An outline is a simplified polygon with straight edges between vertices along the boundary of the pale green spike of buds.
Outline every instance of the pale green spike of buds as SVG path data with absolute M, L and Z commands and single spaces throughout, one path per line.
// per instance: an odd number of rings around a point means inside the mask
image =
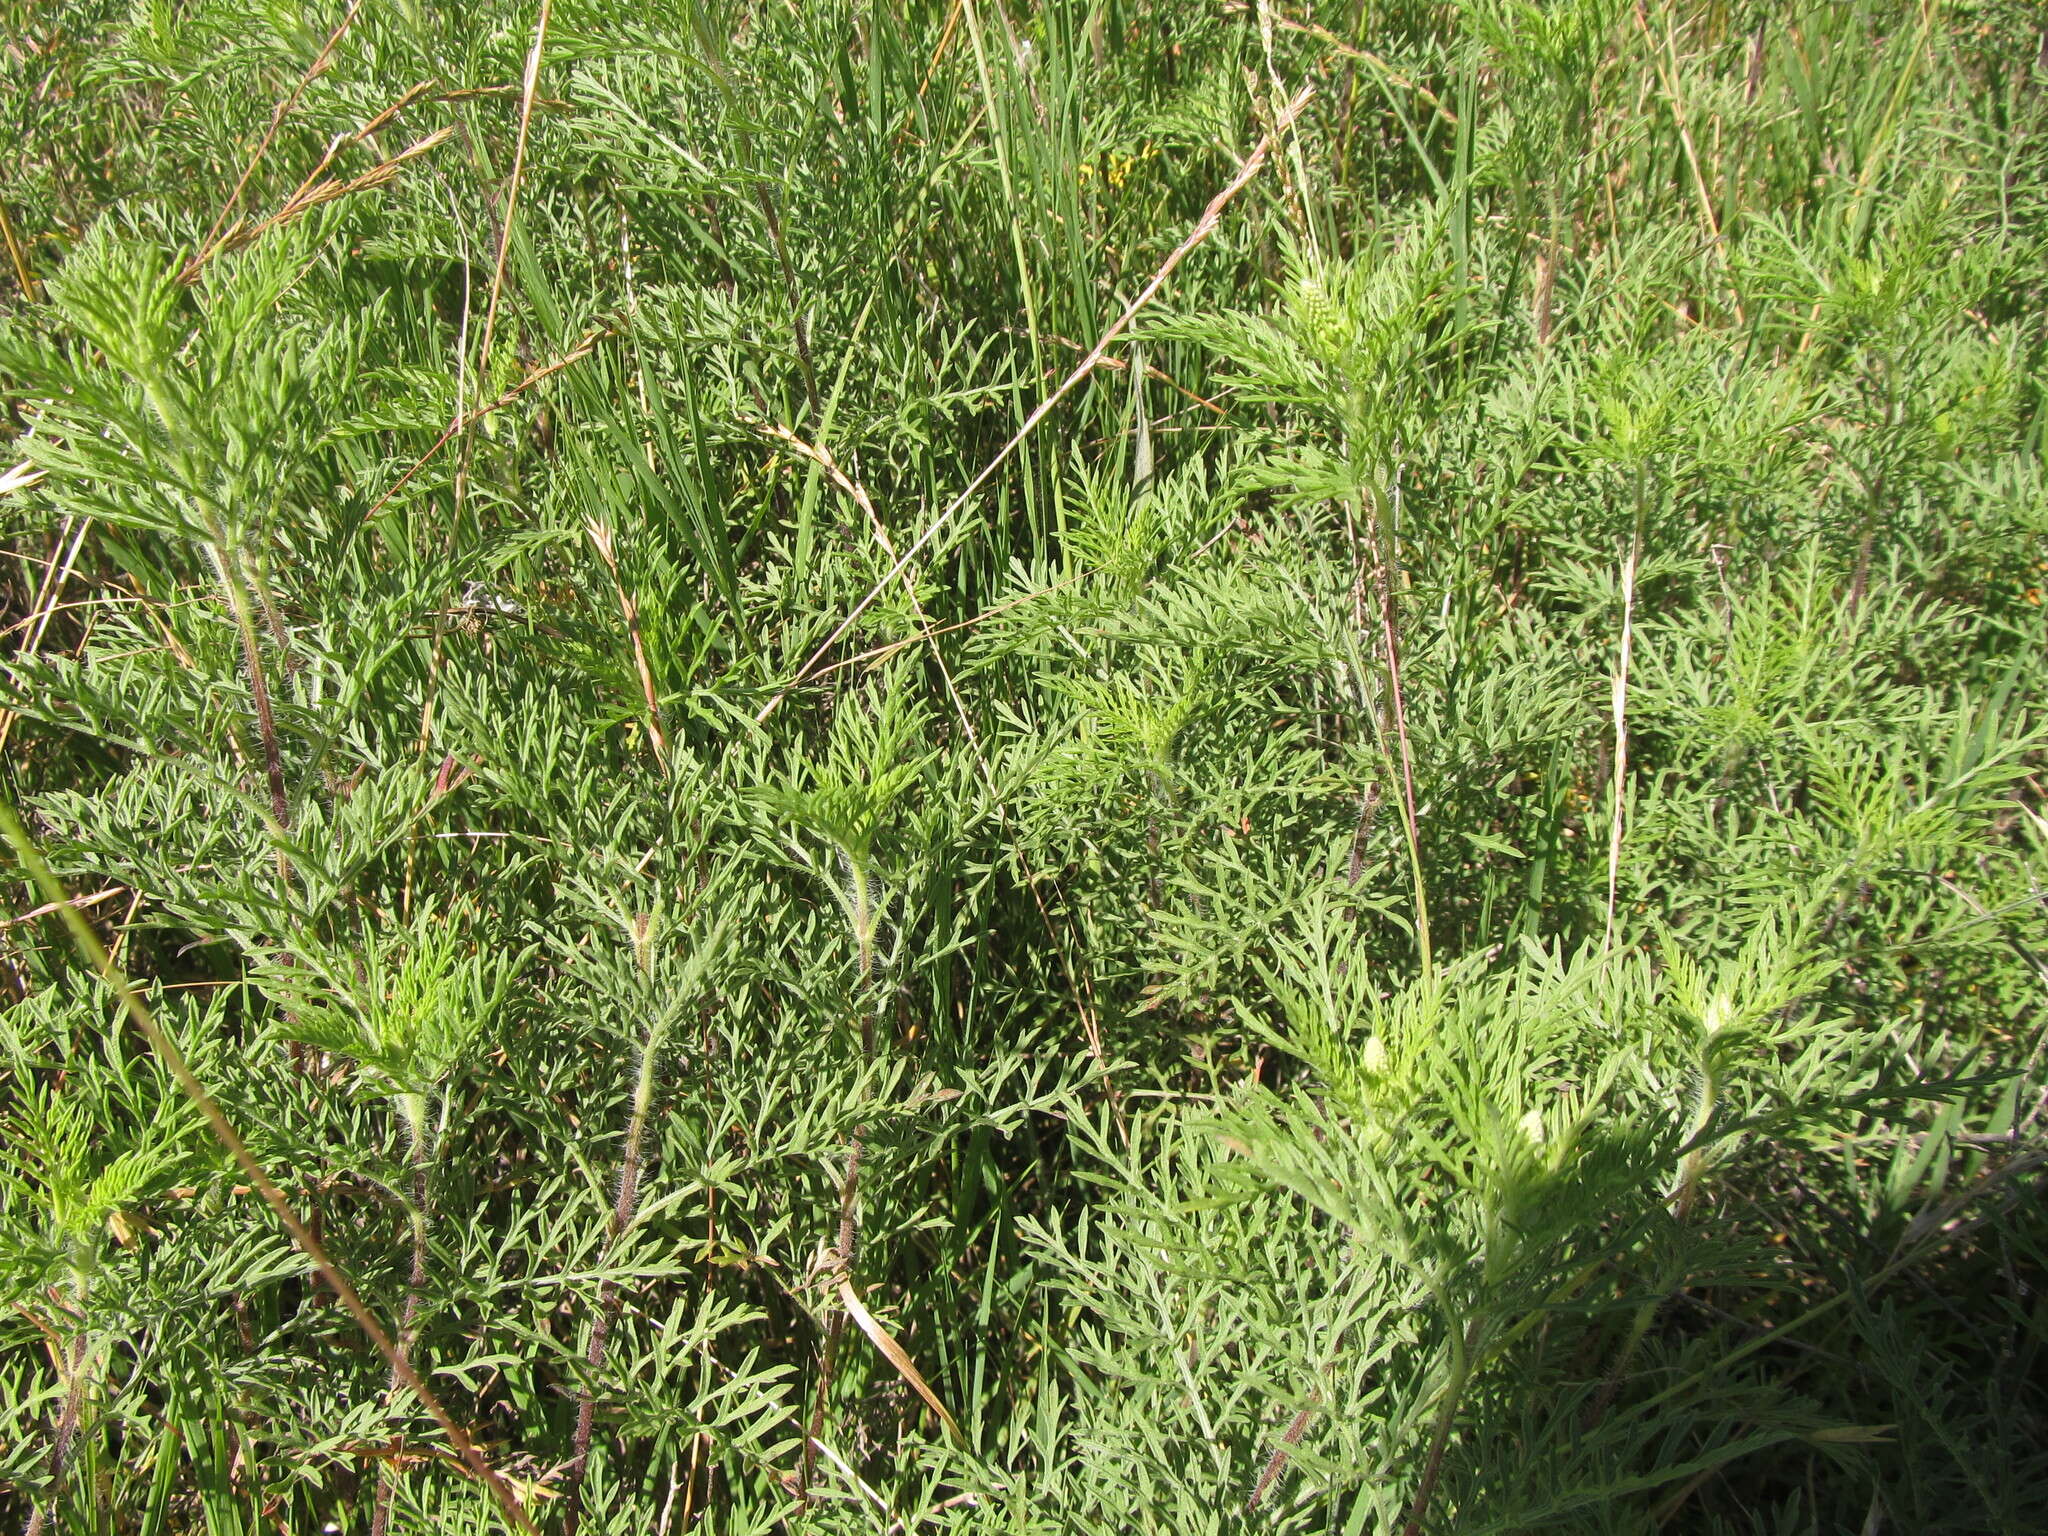
M 1702 1025 L 1707 1036 L 1711 1039 L 1736 1021 L 1737 1011 L 1732 997 L 1723 991 L 1713 996 L 1702 1016 Z

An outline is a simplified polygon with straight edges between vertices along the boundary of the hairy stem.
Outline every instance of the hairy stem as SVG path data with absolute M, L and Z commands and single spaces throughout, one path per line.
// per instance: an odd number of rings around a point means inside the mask
M 1405 1519 L 1401 1536 L 1420 1536 L 1440 1479 L 1443 1462 L 1464 1389 L 1470 1378 L 1473 1357 L 1479 1338 L 1481 1319 L 1474 1317 L 1461 1336 L 1454 1332 L 1451 1339 L 1451 1373 L 1443 1391 L 1425 1458 L 1422 1477 Z
M 856 1254 L 858 1237 L 858 1190 L 865 1126 L 857 1126 L 850 1136 L 848 1161 L 839 1192 L 840 1213 L 836 1247 L 830 1259 L 833 1278 L 844 1281 L 850 1278 Z M 816 1445 L 823 1431 L 825 1415 L 839 1348 L 848 1318 L 843 1307 L 834 1311 L 826 1326 L 818 1388 L 802 1454 L 799 1487 L 800 1495 L 807 1503 L 815 1465 Z
M 1706 1165 L 1707 1149 L 1703 1146 L 1695 1146 L 1682 1157 L 1671 1204 L 1672 1213 L 1680 1221 L 1690 1215 Z M 1695 1141 L 1704 1134 L 1713 1119 L 1718 1099 L 1718 1079 L 1710 1063 L 1703 1063 L 1699 1099 L 1692 1122 L 1688 1129 L 1688 1141 Z
M 1612 783 L 1613 803 L 1610 830 L 1603 949 L 1612 950 L 1615 936 L 1618 882 L 1623 846 L 1627 793 L 1628 745 L 1627 713 L 1636 593 L 1636 575 L 1642 547 L 1642 518 L 1639 510 L 1632 541 L 1622 569 L 1623 617 L 1618 659 L 1611 692 L 1614 735 Z
M 1375 553 L 1376 583 L 1384 660 L 1386 665 L 1401 780 L 1403 819 L 1416 906 L 1415 923 L 1419 964 L 1425 977 L 1435 974 L 1426 885 L 1420 853 L 1414 766 L 1405 709 L 1394 580 L 1398 555 L 1395 535 L 1375 493 L 1366 492 L 1365 505 L 1369 537 Z
M 636 1211 L 644 1159 L 644 1141 L 653 1099 L 656 1066 L 671 1015 L 664 1013 L 652 1019 L 644 1036 L 625 1134 L 617 1194 L 608 1225 L 607 1254 L 627 1229 Z M 564 1533 L 575 1536 L 582 1514 L 582 1491 L 594 1429 L 596 1379 L 602 1367 L 621 1303 L 618 1287 L 608 1280 L 600 1284 L 597 1307 L 585 1355 L 586 1379 L 578 1394 L 578 1409 L 571 1447 L 571 1459 L 565 1482 Z
M 397 1339 L 399 1357 L 410 1362 L 427 1278 L 427 1247 L 429 1226 L 430 1172 L 433 1152 L 427 1127 L 427 1108 L 424 1094 L 406 1094 L 399 1103 L 407 1126 L 411 1147 L 411 1259 L 407 1291 Z M 393 1497 L 401 1469 L 396 1453 L 403 1439 L 393 1436 L 393 1460 L 380 1472 L 371 1525 L 371 1536 L 384 1536 L 388 1529 Z M 394 1399 L 400 1387 L 398 1363 L 394 1360 L 386 1390 Z
M 68 1362 L 58 1355 L 64 1368 L 65 1396 L 59 1416 L 52 1430 L 48 1463 L 50 1489 L 48 1502 L 34 1505 L 24 1536 L 39 1536 L 46 1529 L 48 1516 L 57 1509 L 62 1496 L 63 1482 L 83 1412 L 86 1394 L 86 1339 L 82 1331 L 71 1346 Z M 81 1283 L 77 1304 L 82 1314 L 85 1290 Z
M 296 670 L 298 663 L 291 650 L 290 637 L 270 579 L 267 562 L 255 548 L 245 544 L 241 551 L 250 589 L 287 674 Z
M 275 832 L 289 831 L 289 808 L 283 770 L 281 750 L 246 571 L 227 543 L 224 530 L 216 530 L 216 541 L 207 546 L 236 625 L 268 785 Z

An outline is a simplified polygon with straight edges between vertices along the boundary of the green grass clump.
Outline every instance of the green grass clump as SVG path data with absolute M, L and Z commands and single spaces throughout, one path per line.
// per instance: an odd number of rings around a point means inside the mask
M 64 2 L 6 8 L 0 152 L 0 833 L 0 1516 L 35 1536 L 454 1531 L 817 1533 L 2017 1532 L 2046 1529 L 2048 789 L 2043 277 L 2048 268 L 2048 35 L 2023 3 L 1161 2 L 272 4 Z

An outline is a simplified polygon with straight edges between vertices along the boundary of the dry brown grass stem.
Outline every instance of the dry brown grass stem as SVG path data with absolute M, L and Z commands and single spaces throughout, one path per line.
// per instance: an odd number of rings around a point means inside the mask
M 432 93 L 434 81 L 421 81 L 403 93 L 388 106 L 355 129 L 333 137 L 322 157 L 304 178 L 287 201 L 296 200 L 319 181 L 343 151 L 358 144 L 372 141 L 373 136 L 391 123 L 403 112 Z
M 374 136 L 414 105 L 426 100 L 453 103 L 521 93 L 520 85 L 489 86 L 438 92 L 432 79 L 414 85 L 381 111 L 356 128 L 334 136 L 318 161 L 276 213 L 252 227 L 217 222 L 195 255 L 180 272 L 180 282 L 193 283 L 208 262 L 222 252 L 238 249 L 323 202 L 388 182 L 400 164 L 447 139 L 455 131 L 452 127 L 437 131 L 357 177 L 334 181 L 321 180 L 346 149 L 368 142 L 375 148 Z M 531 105 L 573 111 L 571 103 L 535 97 Z
M 838 1295 L 846 1312 L 907 1383 L 933 1411 L 950 1435 L 957 1441 L 961 1438 L 960 1426 L 918 1369 L 910 1355 L 866 1307 L 848 1276 L 840 1275 L 838 1283 Z
M 59 912 L 64 904 L 50 900 L 27 912 L 0 921 L 0 929 L 11 928 Z M 68 904 L 75 909 L 82 909 L 121 894 L 129 888 L 123 886 L 112 886 L 87 896 L 71 898 Z
M 1178 393 L 1190 402 L 1205 409 L 1220 420 L 1228 415 L 1225 407 L 1190 390 L 1155 365 L 1145 363 L 1141 371 L 1146 378 L 1165 385 Z M 1044 339 L 1077 352 L 1085 350 L 1081 344 L 1057 333 L 1045 332 Z M 1126 372 L 1132 365 L 1124 359 L 1104 358 L 1101 366 L 1113 372 Z
M 449 126 L 431 133 L 354 177 L 305 181 L 277 211 L 254 225 L 235 227 L 199 251 L 179 272 L 179 282 L 189 285 L 196 282 L 208 264 L 220 254 L 243 249 L 274 230 L 293 222 L 320 205 L 391 182 L 406 163 L 428 152 L 450 138 L 455 130 Z M 317 171 L 324 168 L 343 145 L 333 146 Z
M 862 511 L 885 558 L 897 563 L 897 550 L 866 489 L 844 471 L 827 447 L 808 442 L 780 423 L 759 423 L 756 428 L 816 465 L 830 482 Z M 909 567 L 898 562 L 902 586 L 919 628 L 921 637 L 928 645 L 969 738 L 979 755 L 979 737 L 965 710 L 935 640 L 935 630 L 917 592 L 915 577 Z
M 533 38 L 522 80 L 519 118 L 513 160 L 500 221 L 499 238 L 477 366 L 478 377 L 487 381 L 489 360 L 498 316 L 537 89 L 539 72 L 551 16 L 551 0 L 541 0 Z
M 114 595 L 96 595 L 55 604 L 47 610 L 51 616 L 67 612 L 90 612 L 122 606 L 140 607 L 147 606 L 147 600 L 124 594 Z M 0 638 L 10 637 L 36 627 L 42 615 L 33 613 L 0 629 Z M 54 563 L 29 557 L 22 563 L 42 565 Z
M 754 718 L 763 723 L 789 694 L 806 682 L 830 650 L 906 567 L 953 519 L 1067 395 L 1102 364 L 1111 345 L 1154 298 L 1180 263 L 1214 233 L 1226 208 L 1258 174 L 1270 156 L 1279 136 L 1286 132 L 1314 95 L 1313 87 L 1304 87 L 1279 115 L 1229 183 L 1214 196 L 1186 238 L 1169 255 L 1061 384 L 1043 399 L 1006 443 L 935 518 L 822 642 L 792 678 L 767 701 Z
M 953 633 L 974 628 L 1002 614 L 1052 595 L 1088 578 L 1102 574 L 1099 570 L 1090 569 L 1076 572 L 1044 588 L 1031 591 L 986 609 L 971 617 L 931 629 L 928 633 L 933 636 Z M 819 668 L 813 675 L 814 679 L 826 677 L 840 671 L 884 660 L 925 641 L 925 635 L 921 635 L 886 643 Z
M 1276 12 L 1273 18 L 1278 29 L 1312 36 L 1325 43 L 1342 56 L 1368 64 L 1390 81 L 1423 101 L 1447 123 L 1455 126 L 1459 118 L 1432 91 L 1400 72 L 1379 55 L 1346 41 L 1319 24 L 1301 22 Z
M 17 655 L 23 659 L 34 654 L 40 646 L 50 618 L 58 609 L 63 591 L 76 565 L 90 521 L 68 517 L 61 526 L 55 545 L 62 547 L 69 540 L 62 556 L 46 565 L 44 577 L 31 604 L 28 632 Z M 4 750 L 18 716 L 16 710 L 0 710 L 0 750 Z M 25 485 L 41 478 L 41 471 L 16 482 Z
M 294 108 L 307 86 L 330 66 L 335 50 L 357 16 L 364 0 L 351 0 L 349 7 L 308 68 L 273 112 L 271 119 L 227 200 L 199 247 L 200 252 L 208 252 L 235 213 L 251 178 L 267 152 L 284 120 Z
M 40 299 L 40 287 L 33 273 L 26 249 L 20 239 L 4 201 L 0 201 L 0 240 L 4 240 L 19 292 L 26 301 L 33 303 Z
M 1736 285 L 1721 226 L 1707 186 L 1676 77 L 1677 57 L 1675 39 L 1670 30 L 1670 18 L 1666 17 L 1666 34 L 1662 50 L 1650 31 L 1647 13 L 1641 0 L 1634 7 L 1635 22 L 1652 50 L 1653 64 L 1661 83 L 1687 160 L 1702 225 L 1729 286 L 1731 311 L 1738 328 L 1748 324 Z
M 509 405 L 542 382 L 590 354 L 601 340 L 613 333 L 610 327 L 601 326 L 590 331 L 567 353 L 554 361 L 534 369 L 495 399 L 460 416 L 444 430 L 426 452 L 408 468 L 365 514 L 365 521 L 375 517 L 410 480 L 414 478 L 448 443 L 483 418 Z
M 937 68 L 957 30 L 964 9 L 964 0 L 953 0 L 939 39 L 919 86 L 917 96 L 920 101 L 924 98 Z
M 1283 200 L 1293 214 L 1296 238 L 1309 250 L 1317 248 L 1315 227 L 1309 215 L 1306 198 L 1307 172 L 1298 136 L 1286 138 L 1286 152 L 1276 172 L 1281 184 Z M 1268 109 L 1277 109 L 1288 97 L 1274 54 L 1275 12 L 1270 0 L 1256 0 L 1255 12 L 1269 92 L 1262 102 L 1255 87 L 1251 93 L 1255 112 L 1262 117 Z M 1276 141 L 1284 137 L 1275 130 Z
M 460 102 L 523 95 L 523 85 L 515 84 L 466 88 L 440 93 L 434 99 L 445 102 Z M 574 103 L 558 99 L 535 95 L 531 103 L 535 108 L 574 113 L 577 109 Z
M 628 634 L 638 679 L 642 690 L 648 736 L 658 764 L 666 773 L 670 760 L 670 745 L 662 721 L 658 692 L 645 645 L 637 603 L 625 583 L 616 559 L 615 540 L 611 530 L 593 518 L 586 520 L 585 527 L 609 574 Z
M 32 486 L 45 478 L 45 472 L 34 465 L 32 461 L 23 461 L 0 474 L 0 494 L 9 494 Z

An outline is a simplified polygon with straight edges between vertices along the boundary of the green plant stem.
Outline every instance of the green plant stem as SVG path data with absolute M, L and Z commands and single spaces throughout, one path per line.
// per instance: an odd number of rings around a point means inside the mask
M 1671 1206 L 1674 1217 L 1682 1221 L 1690 1216 L 1706 1164 L 1707 1150 L 1705 1146 L 1696 1146 L 1682 1157 Z M 1712 1122 L 1717 1107 L 1719 1082 L 1710 1061 L 1703 1059 L 1701 1066 L 1701 1085 L 1699 1098 L 1686 1140 L 1694 1141 L 1703 1136 Z
M 1420 1536 L 1437 1488 L 1448 1443 L 1465 1387 L 1468 1383 L 1483 1319 L 1474 1317 L 1461 1335 L 1454 1331 L 1450 1338 L 1451 1368 L 1438 1409 L 1424 1463 L 1422 1476 L 1404 1521 L 1401 1536 Z
M 1665 1294 L 1658 1294 L 1638 1304 L 1631 1319 L 1628 1332 L 1587 1412 L 1585 1421 L 1588 1428 L 1597 1423 L 1611 1405 L 1621 1386 L 1628 1369 L 1666 1298 Z
M 86 1373 L 87 1339 L 82 1331 L 71 1347 L 68 1360 L 63 1360 L 64 1399 L 58 1419 L 52 1430 L 48 1461 L 49 1502 L 34 1505 L 24 1536 L 39 1536 L 46 1526 L 46 1517 L 58 1511 L 71 1452 L 82 1418 L 87 1388 Z M 74 1303 L 82 1320 L 87 1286 L 81 1281 Z
M 410 1361 L 427 1280 L 430 1184 L 430 1172 L 435 1157 L 427 1124 L 427 1102 L 424 1094 L 406 1093 L 398 1101 L 408 1137 L 411 1168 L 410 1232 L 411 1256 L 407 1290 L 397 1338 L 398 1351 Z M 371 1536 L 383 1536 L 388 1527 L 396 1485 L 402 1473 L 396 1454 L 403 1442 L 394 1437 L 392 1461 L 380 1470 L 371 1526 Z M 394 1367 L 387 1384 L 387 1392 L 395 1398 L 401 1382 Z
M 289 831 L 289 808 L 279 740 L 253 607 L 240 561 L 231 555 L 224 530 L 217 528 L 207 551 L 216 569 L 236 627 L 246 681 L 250 691 L 260 750 L 270 797 L 270 809 L 276 834 Z
M 594 1430 L 596 1380 L 605 1359 L 609 1339 L 621 1305 L 620 1291 L 607 1279 L 600 1284 L 597 1307 L 585 1353 L 586 1381 L 579 1391 L 577 1415 L 571 1443 L 571 1460 L 565 1479 L 563 1529 L 567 1536 L 575 1536 L 582 1516 L 582 1492 Z M 653 1099 L 656 1063 L 668 1029 L 668 1014 L 655 1017 L 644 1034 L 623 1146 L 618 1187 L 608 1226 L 607 1255 L 630 1225 L 636 1210 L 643 1163 L 643 1144 Z
M 1633 535 L 1622 567 L 1622 626 L 1616 670 L 1612 681 L 1611 698 L 1614 737 L 1612 783 L 1613 800 L 1609 844 L 1603 950 L 1612 950 L 1616 934 L 1616 908 L 1627 809 L 1628 733 L 1628 704 L 1636 603 L 1636 582 L 1643 541 L 1644 509 L 1639 492 Z
M 780 270 L 808 406 L 809 420 L 814 427 L 822 423 L 820 398 L 808 331 L 793 271 L 789 260 L 781 223 L 776 211 L 774 201 L 764 181 L 757 181 L 754 189 L 756 201 L 768 230 Z
M 1032 353 L 1034 376 L 1043 373 L 1038 304 L 1030 266 L 1025 249 L 1020 218 L 1021 208 L 1009 158 L 1007 120 L 995 99 L 977 0 L 962 0 L 992 147 L 1002 187 L 1004 204 L 1009 213 L 1008 227 Z
M 1363 493 L 1369 540 L 1375 554 L 1375 576 L 1382 644 L 1397 747 L 1402 796 L 1403 821 L 1416 907 L 1415 928 L 1419 964 L 1424 977 L 1435 975 L 1427 890 L 1420 848 L 1414 769 L 1401 668 L 1395 581 L 1397 556 L 1396 535 L 1385 516 L 1377 493 L 1369 490 Z
M 847 1165 L 839 1188 L 839 1221 L 829 1274 L 831 1279 L 850 1283 L 857 1253 L 859 1180 L 864 1146 L 865 1125 L 856 1125 L 849 1136 Z M 816 1445 L 823 1431 L 827 1402 L 848 1317 L 844 1306 L 834 1308 L 826 1326 L 821 1353 L 818 1388 L 800 1462 L 799 1492 L 807 1503 L 814 1471 Z M 856 889 L 848 912 L 858 946 L 860 989 L 864 999 L 873 973 L 873 934 L 877 918 L 870 895 L 865 864 L 848 859 Z M 872 1064 L 876 1047 L 872 1008 L 863 1003 L 860 1021 L 863 1069 Z

